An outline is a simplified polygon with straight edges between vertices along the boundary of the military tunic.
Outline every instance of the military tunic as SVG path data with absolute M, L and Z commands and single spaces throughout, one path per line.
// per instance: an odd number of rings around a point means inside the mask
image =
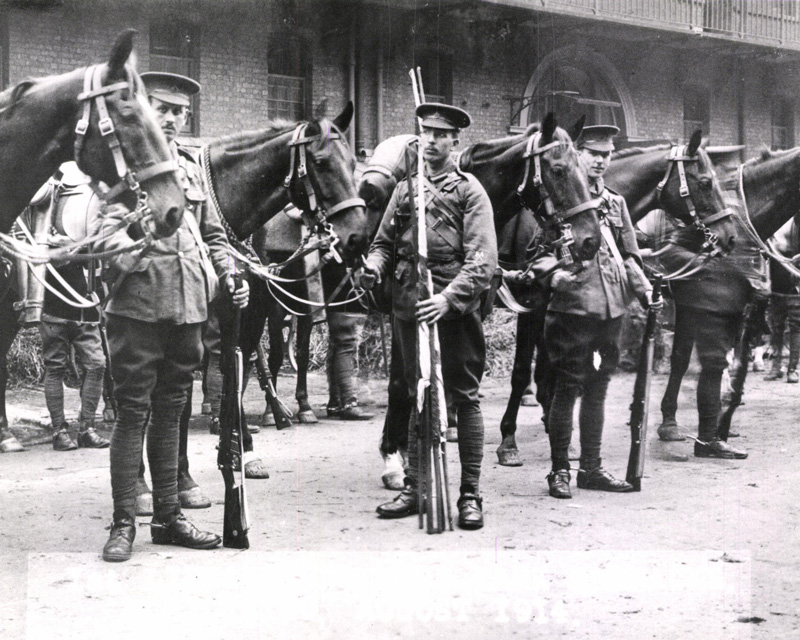
M 450 161 L 442 172 L 429 178 L 441 197 L 426 188 L 428 260 L 435 293 L 442 293 L 451 307 L 438 323 L 445 391 L 458 419 L 458 447 L 462 467 L 461 491 L 478 493 L 483 450 L 483 423 L 478 392 L 485 364 L 485 344 L 479 309 L 481 294 L 488 288 L 497 263 L 497 247 L 491 203 L 484 189 L 472 175 L 462 172 Z M 416 329 L 415 308 L 417 300 L 414 273 L 414 243 L 411 217 L 413 210 L 408 201 L 408 183 L 404 179 L 395 189 L 367 258 L 367 264 L 384 278 L 392 278 L 393 322 L 392 368 L 396 368 L 395 358 L 401 358 L 404 383 L 403 393 L 412 407 L 416 392 Z M 417 479 L 416 432 L 412 423 L 408 435 L 408 477 L 413 484 Z
M 117 277 L 107 306 L 108 336 L 118 413 L 111 444 L 111 473 L 114 508 L 134 516 L 137 479 L 142 451 L 142 435 L 150 414 L 147 440 L 155 513 L 160 517 L 180 511 L 177 482 L 178 474 L 179 424 L 193 378 L 202 358 L 201 332 L 208 315 L 210 283 L 202 262 L 200 249 L 188 225 L 187 216 L 194 216 L 217 276 L 223 282 L 233 266 L 227 252 L 227 241 L 217 213 L 208 203 L 201 169 L 191 156 L 174 145 L 173 154 L 179 163 L 187 203 L 183 220 L 175 235 L 153 241 L 130 266 L 131 256 L 118 255 L 109 259 L 110 267 Z M 112 216 L 97 221 L 96 229 L 109 231 L 95 248 L 99 250 L 130 246 L 142 235 L 138 225 L 112 232 L 117 220 Z

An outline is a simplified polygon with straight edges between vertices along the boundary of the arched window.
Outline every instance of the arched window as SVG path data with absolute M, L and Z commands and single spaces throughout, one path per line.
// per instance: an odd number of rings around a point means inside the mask
M 431 102 L 438 102 L 448 104 L 452 103 L 453 66 L 451 56 L 438 52 L 434 54 L 417 56 L 417 64 L 421 69 L 423 85 L 426 101 Z
M 684 142 L 688 142 L 695 130 L 700 129 L 705 137 L 710 135 L 710 109 L 707 91 L 703 89 L 694 87 L 685 89 L 684 96 L 683 121 L 683 130 Z
M 794 111 L 792 103 L 789 99 L 781 97 L 777 97 L 772 100 L 771 115 L 771 131 L 772 135 L 771 148 L 774 150 L 787 149 L 794 147 Z

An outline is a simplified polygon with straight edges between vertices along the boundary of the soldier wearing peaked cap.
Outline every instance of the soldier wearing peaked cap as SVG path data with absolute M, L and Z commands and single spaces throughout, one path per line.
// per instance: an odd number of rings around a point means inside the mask
M 409 201 L 409 178 L 400 182 L 395 189 L 367 258 L 362 282 L 367 285 L 381 278 L 392 278 L 393 320 L 393 339 L 398 341 L 392 353 L 401 355 L 405 391 L 412 407 L 416 393 L 416 322 L 438 323 L 445 390 L 457 415 L 459 452 L 462 468 L 459 507 L 459 525 L 467 530 L 483 527 L 482 500 L 479 493 L 479 479 L 483 453 L 484 427 L 478 394 L 485 362 L 485 344 L 479 306 L 481 294 L 488 288 L 497 263 L 497 252 L 492 207 L 486 192 L 475 177 L 458 169 L 451 158 L 451 152 L 458 144 L 459 131 L 470 124 L 470 115 L 455 106 L 425 102 L 416 109 L 422 125 L 419 150 L 426 176 L 428 262 L 434 285 L 434 296 L 417 303 L 413 275 L 415 262 L 412 217 L 416 208 Z M 399 518 L 417 513 L 419 508 L 416 485 L 418 476 L 417 438 L 413 424 L 408 435 L 408 464 L 406 488 L 394 501 L 379 506 L 377 512 L 383 518 Z
M 605 398 L 611 374 L 618 364 L 622 321 L 634 294 L 645 308 L 650 303 L 652 289 L 641 268 L 634 230 L 624 199 L 605 187 L 602 176 L 609 167 L 614 137 L 620 130 L 611 124 L 584 127 L 576 141 L 580 162 L 588 173 L 590 192 L 599 199 L 603 241 L 595 257 L 585 262 L 574 272 L 556 271 L 551 280 L 551 296 L 546 315 L 544 336 L 547 364 L 546 418 L 550 440 L 552 469 L 547 477 L 550 496 L 557 498 L 570 498 L 570 468 L 568 450 L 571 440 L 574 409 L 578 396 L 582 395 L 579 419 L 581 452 L 577 483 L 579 488 L 616 492 L 632 491 L 630 483 L 616 479 L 603 469 L 600 454 L 604 417 Z M 599 366 L 595 366 L 595 352 L 600 354 Z
M 227 302 L 243 308 L 249 301 L 246 283 L 234 292 L 233 265 L 229 257 L 227 239 L 216 211 L 208 203 L 200 166 L 175 143 L 186 121 L 191 96 L 201 87 L 189 78 L 165 73 L 142 74 L 158 122 L 169 143 L 181 172 L 187 204 L 180 227 L 171 237 L 154 240 L 141 250 L 124 252 L 144 234 L 138 224 L 124 226 L 125 207 L 111 207 L 92 225 L 99 238 L 95 250 L 124 250 L 109 260 L 109 270 L 115 277 L 106 305 L 107 329 L 118 414 L 113 430 L 110 453 L 112 494 L 114 509 L 110 537 L 103 550 L 103 559 L 112 563 L 130 559 L 135 532 L 137 479 L 143 448 L 143 434 L 147 426 L 147 449 L 153 488 L 152 542 L 201 549 L 217 547 L 221 541 L 218 535 L 198 530 L 182 516 L 178 477 L 180 421 L 202 352 L 201 337 L 215 289 L 222 288 L 228 292 Z

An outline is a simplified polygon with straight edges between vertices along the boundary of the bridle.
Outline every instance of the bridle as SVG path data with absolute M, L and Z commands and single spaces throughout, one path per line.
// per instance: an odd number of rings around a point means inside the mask
M 692 226 L 699 230 L 704 236 L 704 242 L 700 253 L 707 253 L 712 257 L 723 253 L 719 245 L 719 237 L 709 229 L 708 225 L 712 224 L 733 214 L 732 208 L 728 207 L 701 219 L 697 214 L 695 205 L 686 180 L 686 174 L 685 163 L 689 162 L 698 163 L 698 157 L 686 155 L 687 145 L 671 147 L 667 162 L 667 168 L 664 177 L 658 184 L 656 188 L 659 205 L 662 205 L 664 189 L 670 178 L 673 168 L 676 167 L 679 179 L 679 194 L 684 200 L 692 222 Z
M 142 189 L 141 184 L 165 173 L 177 172 L 179 168 L 177 162 L 171 159 L 133 170 L 128 166 L 113 122 L 109 114 L 105 97 L 120 90 L 128 89 L 133 95 L 134 87 L 130 74 L 127 80 L 104 86 L 102 82 L 102 73 L 104 65 L 94 65 L 87 68 L 84 77 L 83 92 L 76 97 L 83 105 L 82 115 L 75 127 L 74 159 L 79 166 L 87 132 L 89 128 L 93 105 L 98 111 L 98 130 L 110 149 L 119 181 L 110 188 L 93 179 L 89 183 L 106 205 L 129 191 L 136 195 L 136 208 L 125 217 L 126 223 L 139 222 L 146 236 L 152 238 L 155 230 L 152 220 L 152 212 L 148 204 L 148 193 Z
M 339 243 L 339 239 L 330 222 L 331 218 L 342 211 L 358 206 L 366 207 L 365 201 L 359 197 L 345 199 L 326 209 L 320 207 L 316 195 L 307 167 L 307 148 L 311 143 L 318 142 L 323 139 L 327 141 L 340 139 L 340 134 L 328 123 L 328 129 L 324 136 L 322 131 L 314 136 L 306 136 L 306 131 L 310 123 L 303 122 L 298 124 L 293 133 L 289 143 L 290 155 L 289 171 L 284 181 L 284 186 L 289 192 L 292 203 L 301 211 L 304 222 L 309 229 L 329 239 L 331 250 L 335 251 L 335 245 Z M 299 193 L 305 194 L 306 203 L 302 202 L 295 196 Z M 292 189 L 294 183 L 299 183 L 300 189 Z
M 549 243 L 549 248 L 555 248 L 558 259 L 560 265 L 567 266 L 573 263 L 570 247 L 575 243 L 571 230 L 572 226 L 568 220 L 581 213 L 588 210 L 597 209 L 600 203 L 599 197 L 592 199 L 562 211 L 556 210 L 553 204 L 551 195 L 547 191 L 542 180 L 541 158 L 543 154 L 555 148 L 562 147 L 570 147 L 572 143 L 555 140 L 540 147 L 542 132 L 537 131 L 529 137 L 523 157 L 525 161 L 523 180 L 517 189 L 517 193 L 523 205 L 527 206 L 524 195 L 529 183 L 529 176 L 531 176 L 530 184 L 537 192 L 539 203 L 534 212 L 542 227 L 546 230 L 555 230 L 559 233 L 557 239 Z

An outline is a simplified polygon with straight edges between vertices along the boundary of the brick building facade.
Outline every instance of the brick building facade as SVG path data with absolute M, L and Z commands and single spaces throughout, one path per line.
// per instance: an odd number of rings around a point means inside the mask
M 431 9 L 410 0 L 182 0 L 8 0 L 0 6 L 0 35 L 3 81 L 11 85 L 26 77 L 58 73 L 104 59 L 117 32 L 128 25 L 138 29 L 138 69 L 186 70 L 203 84 L 191 137 L 205 139 L 260 127 L 272 115 L 309 117 L 318 112 L 337 113 L 351 97 L 357 105 L 352 137 L 358 149 L 371 150 L 380 139 L 411 131 L 414 123 L 408 68 L 420 64 L 428 91 L 470 111 L 476 123 L 464 135 L 465 143 L 504 135 L 539 118 L 547 110 L 554 109 L 566 126 L 578 115 L 587 113 L 590 121 L 616 122 L 628 139 L 683 139 L 690 128 L 701 122 L 713 144 L 747 144 L 749 156 L 762 147 L 794 146 L 800 81 L 800 47 L 790 41 L 762 42 L 750 37 L 714 37 L 690 21 L 658 29 L 625 22 L 629 18 L 578 12 L 589 0 L 501 1 L 465 5 L 444 0 Z M 683 0 L 648 0 L 666 9 Z M 643 5 L 637 0 L 627 0 L 633 14 Z M 609 7 L 623 0 L 604 0 Z

